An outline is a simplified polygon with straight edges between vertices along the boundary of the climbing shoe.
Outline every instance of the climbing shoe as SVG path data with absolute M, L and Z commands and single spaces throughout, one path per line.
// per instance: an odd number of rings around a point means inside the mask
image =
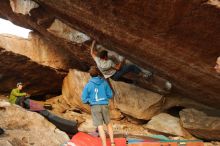
M 172 88 L 172 84 L 168 81 L 166 81 L 165 85 L 165 89 L 168 91 L 170 91 Z
M 149 80 L 153 77 L 153 73 L 149 71 L 145 70 L 141 73 L 141 75 L 144 79 Z

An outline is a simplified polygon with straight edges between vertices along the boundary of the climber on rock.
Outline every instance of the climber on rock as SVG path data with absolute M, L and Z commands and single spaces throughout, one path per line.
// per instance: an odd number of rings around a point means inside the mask
M 18 83 L 17 84 L 17 88 L 13 89 L 12 90 L 9 97 L 9 101 L 10 103 L 19 105 L 26 108 L 29 108 L 29 101 L 28 97 L 31 96 L 24 92 L 21 92 L 23 88 L 23 84 L 20 82 Z
M 125 63 L 125 59 L 121 60 L 119 63 L 115 64 L 112 59 L 111 60 L 108 56 L 108 52 L 106 50 L 102 50 L 99 54 L 98 52 L 94 50 L 94 47 L 96 42 L 95 39 L 92 43 L 91 48 L 91 55 L 95 61 L 97 65 L 98 68 L 106 79 L 109 78 L 110 78 L 116 81 L 123 79 L 123 76 L 128 73 L 131 72 L 136 74 L 140 77 L 147 79 L 151 78 L 152 74 L 152 73 L 148 71 L 144 72 L 139 68 L 135 65 L 131 64 L 127 64 Z
M 220 56 L 219 56 L 216 61 L 216 63 L 215 67 L 214 67 L 217 73 L 220 74 Z
M 102 142 L 102 146 L 107 146 L 106 141 L 106 135 L 104 129 L 104 125 L 102 124 L 106 124 L 111 142 L 111 146 L 115 146 L 113 133 L 113 129 L 112 125 L 110 121 L 110 116 L 108 104 L 109 104 L 109 99 L 112 98 L 113 94 L 113 93 L 109 85 L 106 80 L 105 80 L 101 77 L 100 76 L 101 73 L 99 71 L 95 66 L 92 66 L 89 71 L 91 78 L 84 88 L 83 90 L 82 97 L 82 102 L 91 106 L 91 110 L 93 122 L 94 126 L 98 127 L 99 134 L 101 138 Z

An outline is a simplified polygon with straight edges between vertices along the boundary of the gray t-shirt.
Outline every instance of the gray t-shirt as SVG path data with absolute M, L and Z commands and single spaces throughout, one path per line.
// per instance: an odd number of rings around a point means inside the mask
M 116 73 L 116 70 L 112 67 L 115 67 L 115 63 L 111 60 L 110 59 L 106 60 L 101 59 L 98 57 L 94 57 L 94 59 L 100 71 L 101 71 L 105 78 L 109 78 L 110 77 Z

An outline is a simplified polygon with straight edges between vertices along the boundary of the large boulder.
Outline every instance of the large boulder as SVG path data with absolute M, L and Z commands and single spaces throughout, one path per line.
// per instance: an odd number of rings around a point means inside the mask
M 137 135 L 142 135 L 142 136 L 150 134 L 142 125 L 138 125 L 130 123 L 124 120 L 120 121 L 116 121 L 112 120 L 114 133 L 116 137 L 119 136 L 124 136 Z M 92 118 L 91 115 L 85 114 L 83 114 L 83 118 L 85 119 L 85 122 L 81 124 L 78 128 L 79 131 L 88 132 L 93 134 L 96 129 L 96 128 L 93 124 Z M 107 131 L 107 127 L 105 127 L 105 131 Z
M 148 120 L 152 118 L 152 117 L 160 112 L 162 107 L 164 98 L 163 97 L 162 95 L 146 90 L 138 87 L 134 85 L 121 82 L 119 82 L 111 81 L 115 94 L 114 99 L 115 106 L 122 112 L 135 118 L 138 119 Z
M 163 97 L 160 95 L 140 88 L 133 85 L 128 84 L 120 82 L 117 82 L 111 81 L 112 86 L 115 93 L 114 99 L 110 101 L 110 106 L 111 112 L 114 118 L 120 117 L 121 115 L 119 111 L 116 109 L 118 109 L 122 112 L 135 118 L 140 119 L 148 120 L 149 119 L 156 114 L 159 113 L 163 103 Z M 90 111 L 90 107 L 89 106 L 82 103 L 81 98 L 82 91 L 87 82 L 89 81 L 90 77 L 88 73 L 83 72 L 75 70 L 70 70 L 68 75 L 65 78 L 63 82 L 62 95 L 63 98 L 69 105 L 73 105 L 78 107 L 83 110 L 88 112 Z
M 85 114 L 84 113 L 83 118 L 86 120 L 81 124 L 79 125 L 78 130 L 84 132 L 89 132 L 87 133 L 91 132 L 95 132 L 97 127 L 96 128 L 93 124 L 93 121 L 91 115 Z
M 219 53 L 220 41 L 220 14 L 219 1 L 215 0 L 192 0 L 186 1 L 182 0 L 176 1 L 156 0 L 158 1 L 146 0 L 130 0 L 114 1 L 110 0 L 102 1 L 88 1 L 34 0 L 40 7 L 30 10 L 30 17 L 27 13 L 17 14 L 9 0 L 2 0 L 0 7 L 0 17 L 7 19 L 15 23 L 37 31 L 47 40 L 57 45 L 61 49 L 65 49 L 70 51 L 78 67 L 91 65 L 92 59 L 89 55 L 89 49 L 85 44 L 77 45 L 69 39 L 68 35 L 71 29 L 75 29 L 95 39 L 109 49 L 117 52 L 124 56 L 136 64 L 146 69 L 150 67 L 154 69 L 156 74 L 171 81 L 173 85 L 173 90 L 177 93 L 215 107 L 219 108 L 220 98 L 219 100 L 220 88 L 220 84 L 218 75 L 214 73 L 212 67 Z M 68 26 L 68 32 L 57 29 L 52 32 L 48 30 L 54 27 L 57 18 L 61 22 L 65 24 L 61 26 Z M 27 3 L 32 0 L 25 1 L 13 0 L 16 5 L 22 8 L 26 7 L 23 3 Z M 29 6 L 28 8 L 34 8 Z
M 51 104 L 53 108 L 52 109 L 55 114 L 62 114 L 66 112 L 67 110 L 71 108 L 71 104 L 70 106 L 63 98 L 61 94 L 60 96 L 54 97 L 51 98 L 46 101 L 46 104 Z
M 213 117 L 209 116 L 203 112 L 193 109 L 185 109 L 180 112 L 180 118 L 182 126 L 189 132 L 193 135 L 199 138 L 209 140 L 220 140 L 220 118 L 218 117 Z
M 51 26 L 47 30 L 54 35 L 55 35 L 60 38 L 62 38 L 68 41 L 70 41 L 76 43 L 82 43 L 89 40 L 90 38 L 90 37 L 74 29 L 62 22 L 58 19 L 55 19 Z
M 179 136 L 187 138 L 189 138 L 191 137 L 189 133 L 182 127 L 180 123 L 180 119 L 176 117 L 174 117 L 170 115 L 165 113 L 161 113 L 161 114 L 154 116 L 144 127 L 150 130 L 158 133 L 162 133 L 168 135 Z
M 1 140 L 0 138 L 0 145 L 5 146 L 12 146 L 10 142 L 6 140 Z
M 39 7 L 39 5 L 35 2 L 31 0 L 26 0 L 22 1 L 24 0 L 20 1 L 14 0 L 10 0 L 10 4 L 13 11 L 13 12 L 18 13 L 25 15 L 29 14 L 30 15 L 31 15 L 30 12 L 32 9 Z
M 219 146 L 220 144 L 220 142 L 216 142 L 215 141 L 211 142 L 206 142 L 205 141 L 204 146 Z
M 0 101 L 0 116 L 1 118 L 0 123 L 0 127 L 4 129 L 5 131 L 5 136 L 0 138 L 0 142 L 9 145 L 8 143 L 12 144 L 13 145 L 20 145 L 29 146 L 27 145 L 46 146 L 51 145 L 58 146 L 65 142 L 69 140 L 68 135 L 58 129 L 52 124 L 49 122 L 43 117 L 37 113 L 28 111 L 16 105 L 10 105 L 3 101 Z
M 62 97 L 65 101 L 68 104 L 79 108 L 86 112 L 90 113 L 90 106 L 82 103 L 81 98 L 82 92 L 84 87 L 89 80 L 90 79 L 90 75 L 88 73 L 75 70 L 70 69 L 68 75 L 64 78 L 62 90 Z M 110 110 L 112 119 L 120 119 L 122 116 L 120 112 L 116 109 L 115 108 L 114 103 L 111 99 L 110 101 Z
M 208 106 L 197 101 L 189 98 L 187 98 L 184 96 L 177 95 L 173 94 L 169 94 L 171 95 L 166 96 L 165 102 L 163 106 L 163 111 L 170 112 L 175 112 L 178 116 L 180 110 L 186 108 L 193 108 L 198 110 L 203 111 L 208 114 L 211 115 L 216 116 L 220 116 L 220 110 L 215 108 L 215 107 Z
M 22 55 L 23 55 L 38 63 L 42 65 L 48 66 L 57 69 L 65 70 L 67 71 L 70 66 L 71 60 L 72 60 L 69 51 L 61 49 L 60 49 L 53 43 L 44 40 L 43 36 L 33 32 L 30 32 L 28 38 L 24 38 L 10 35 L 2 34 L 0 36 L 0 47 L 4 48 L 5 50 Z
M 24 88 L 25 92 L 28 92 L 29 94 L 37 96 L 37 95 L 52 94 L 58 93 L 61 90 L 63 78 L 64 78 L 65 74 L 54 69 L 50 67 L 44 66 L 37 63 L 22 55 L 13 53 L 13 52 L 0 48 L 0 82 L 1 80 L 0 88 L 0 92 L 3 93 L 10 93 L 11 90 L 16 87 L 16 83 L 18 82 L 22 82 L 24 83 L 26 87 Z
M 63 82 L 62 91 L 62 96 L 65 101 L 70 105 L 73 105 L 82 109 L 87 112 L 90 112 L 90 106 L 82 103 L 81 98 L 82 92 L 84 87 L 89 80 L 90 77 L 88 73 L 75 70 L 70 69 L 68 75 L 64 78 Z

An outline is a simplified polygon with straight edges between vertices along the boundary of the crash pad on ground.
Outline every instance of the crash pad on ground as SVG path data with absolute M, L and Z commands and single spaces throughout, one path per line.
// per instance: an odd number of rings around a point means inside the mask
M 70 141 L 71 142 L 75 144 L 75 146 L 102 146 L 101 139 L 99 137 L 95 137 L 88 134 L 82 132 L 78 132 L 78 133 L 74 135 Z M 126 139 L 124 138 L 116 138 L 114 139 L 115 141 L 116 146 L 126 146 Z M 110 141 L 111 140 L 107 139 L 107 145 L 110 146 Z
M 127 141 L 129 144 L 134 143 L 148 142 L 156 142 L 160 140 L 147 139 L 127 139 Z
M 32 111 L 42 111 L 46 109 L 42 106 L 44 105 L 42 105 L 36 101 L 32 100 L 29 100 L 29 110 Z

